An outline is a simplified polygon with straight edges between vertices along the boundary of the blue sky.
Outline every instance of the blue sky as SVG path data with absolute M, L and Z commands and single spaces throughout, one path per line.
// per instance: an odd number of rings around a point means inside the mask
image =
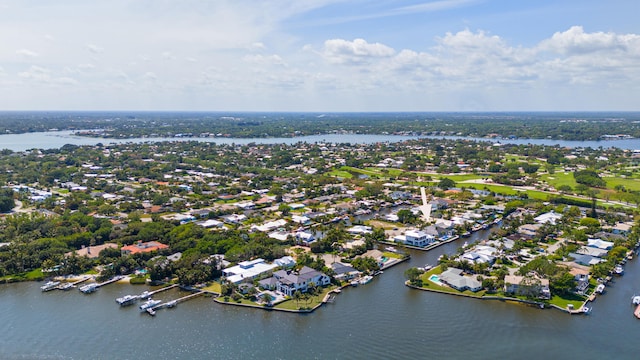
M 640 110 L 640 39 L 640 1 L 458 0 L 417 1 L 389 0 L 91 0 L 0 0 L 0 110 L 135 110 L 302 111 L 557 111 Z

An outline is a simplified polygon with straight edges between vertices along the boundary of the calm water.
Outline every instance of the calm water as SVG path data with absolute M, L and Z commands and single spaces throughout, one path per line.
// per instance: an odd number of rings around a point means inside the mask
M 638 320 L 633 317 L 630 299 L 639 289 L 640 266 L 635 260 L 626 265 L 626 274 L 609 287 L 606 294 L 593 303 L 593 313 L 588 316 L 573 316 L 554 310 L 545 310 L 519 305 L 477 300 L 412 290 L 403 285 L 403 272 L 408 267 L 435 263 L 439 254 L 455 252 L 462 239 L 426 253 L 413 251 L 411 260 L 386 271 L 367 285 L 345 289 L 335 301 L 310 314 L 302 315 L 241 308 L 216 304 L 209 298 L 198 298 L 181 304 L 174 309 L 162 309 L 155 318 L 141 314 L 136 307 L 120 308 L 113 300 L 119 295 L 142 292 L 146 287 L 115 284 L 107 286 L 90 295 L 83 295 L 77 291 L 41 293 L 37 283 L 0 285 L 0 358 L 17 359 L 264 359 L 343 359 L 463 359 L 508 358 L 531 359 L 547 358 L 596 359 L 607 357 L 618 359 L 637 359 Z M 172 290 L 155 297 L 164 301 L 180 296 Z
M 221 144 L 247 144 L 251 143 L 266 144 L 294 144 L 299 142 L 316 143 L 320 142 L 341 143 L 361 143 L 394 142 L 422 138 L 445 139 L 462 139 L 478 141 L 499 141 L 482 138 L 444 136 L 422 136 L 376 135 L 352 134 L 331 134 L 306 136 L 291 138 L 161 138 L 102 139 L 74 136 L 72 131 L 60 131 L 58 132 L 39 132 L 19 134 L 0 135 L 0 149 L 9 149 L 15 151 L 23 151 L 36 148 L 43 149 L 59 148 L 66 144 L 85 145 L 124 143 L 158 142 L 169 141 L 197 141 Z M 576 147 L 607 148 L 614 147 L 633 150 L 640 149 L 640 139 L 634 139 L 599 141 L 566 141 L 546 139 L 499 139 L 501 143 L 520 144 L 531 144 L 567 147 Z

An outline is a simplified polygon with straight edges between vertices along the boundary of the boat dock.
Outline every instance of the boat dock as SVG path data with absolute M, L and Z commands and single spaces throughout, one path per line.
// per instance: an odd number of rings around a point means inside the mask
M 174 288 L 179 286 L 178 284 L 175 284 L 165 287 L 152 291 L 146 291 L 142 294 L 138 296 L 141 298 L 149 298 L 158 293 Z
M 200 291 L 193 293 L 180 298 L 163 303 L 150 308 L 150 310 L 154 312 L 159 309 L 164 308 L 172 308 L 176 306 L 176 305 L 180 303 L 205 294 L 205 292 L 203 291 Z
M 123 276 L 116 276 L 104 282 L 95 284 L 95 288 L 99 288 L 106 285 L 116 282 L 123 279 L 125 277 Z
M 87 275 L 75 281 L 71 282 L 69 283 L 74 286 L 89 280 L 93 278 L 92 276 Z

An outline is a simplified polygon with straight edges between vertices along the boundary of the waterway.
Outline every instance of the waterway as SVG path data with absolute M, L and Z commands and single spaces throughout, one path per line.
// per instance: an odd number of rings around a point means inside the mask
M 24 151 L 32 149 L 50 149 L 59 148 L 67 144 L 79 145 L 114 144 L 174 141 L 196 141 L 220 144 L 293 144 L 301 142 L 312 143 L 348 143 L 355 144 L 362 143 L 395 142 L 422 138 L 433 139 L 453 139 L 507 143 L 512 144 L 530 144 L 565 147 L 618 148 L 631 150 L 640 149 L 640 139 L 607 140 L 595 141 L 577 141 L 542 139 L 494 139 L 467 137 L 443 136 L 412 136 L 390 135 L 346 134 L 329 134 L 283 138 L 209 138 L 191 137 L 169 138 L 136 138 L 122 139 L 96 138 L 75 136 L 73 131 L 53 131 L 49 132 L 38 132 L 18 134 L 8 134 L 0 135 L 0 149 L 8 149 L 14 151 Z
M 78 290 L 41 293 L 38 282 L 0 285 L 0 358 L 7 359 L 359 359 L 478 359 L 499 358 L 538 359 L 542 358 L 591 359 L 638 359 L 637 339 L 639 320 L 634 318 L 631 297 L 640 290 L 640 265 L 635 259 L 626 265 L 626 274 L 613 282 L 604 295 L 595 301 L 591 315 L 571 315 L 552 309 L 541 309 L 515 304 L 464 298 L 409 289 L 404 284 L 404 272 L 408 267 L 435 264 L 440 253 L 452 253 L 468 239 L 461 239 L 427 252 L 411 251 L 412 260 L 387 270 L 367 285 L 345 289 L 332 304 L 328 304 L 313 313 L 303 315 L 234 307 L 214 303 L 211 298 L 199 297 L 169 309 L 159 310 L 155 318 L 142 313 L 135 307 L 120 308 L 114 300 L 118 295 L 141 293 L 147 287 L 116 284 L 109 285 L 90 295 L 83 295 Z M 488 230 L 473 234 L 472 241 L 488 237 Z M 156 298 L 165 300 L 178 294 L 159 294 Z

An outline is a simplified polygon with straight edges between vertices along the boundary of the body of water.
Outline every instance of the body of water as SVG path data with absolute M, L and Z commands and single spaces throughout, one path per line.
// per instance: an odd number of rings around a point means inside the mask
M 552 309 L 542 309 L 496 301 L 484 301 L 409 289 L 404 284 L 404 271 L 409 267 L 436 263 L 439 255 L 453 253 L 466 239 L 461 239 L 428 252 L 411 251 L 412 259 L 386 271 L 367 285 L 346 289 L 331 303 L 310 314 L 293 314 L 215 304 L 211 298 L 200 297 L 181 304 L 174 309 L 162 309 L 154 318 L 142 313 L 134 306 L 122 308 L 113 301 L 117 296 L 140 293 L 148 287 L 116 284 L 109 285 L 90 295 L 83 295 L 78 291 L 41 293 L 38 282 L 0 285 L 0 357 L 11 359 L 368 359 L 478 359 L 499 358 L 537 359 L 541 358 L 598 359 L 609 357 L 617 359 L 637 359 L 638 320 L 634 318 L 631 298 L 639 289 L 640 266 L 635 259 L 626 265 L 626 275 L 615 280 L 604 295 L 595 301 L 591 315 L 571 315 Z M 178 291 L 157 294 L 156 299 L 168 300 L 179 296 Z M 473 235 L 472 241 L 488 237 L 488 232 L 482 231 Z
M 613 147 L 632 150 L 640 149 L 640 139 L 609 140 L 593 141 L 568 141 L 545 139 L 495 139 L 447 136 L 410 136 L 388 135 L 348 134 L 330 134 L 284 138 L 202 138 L 198 137 L 184 138 L 141 138 L 119 139 L 81 137 L 73 135 L 73 131 L 57 131 L 55 132 L 40 132 L 17 134 L 0 135 L 0 149 L 9 149 L 13 151 L 23 151 L 31 149 L 49 149 L 60 148 L 66 144 L 83 145 L 134 143 L 174 141 L 192 141 L 209 142 L 219 144 L 294 144 L 299 142 L 314 143 L 361 143 L 394 142 L 423 138 L 440 139 L 453 139 L 495 142 L 514 144 L 532 144 L 576 148 L 574 147 L 609 148 Z

